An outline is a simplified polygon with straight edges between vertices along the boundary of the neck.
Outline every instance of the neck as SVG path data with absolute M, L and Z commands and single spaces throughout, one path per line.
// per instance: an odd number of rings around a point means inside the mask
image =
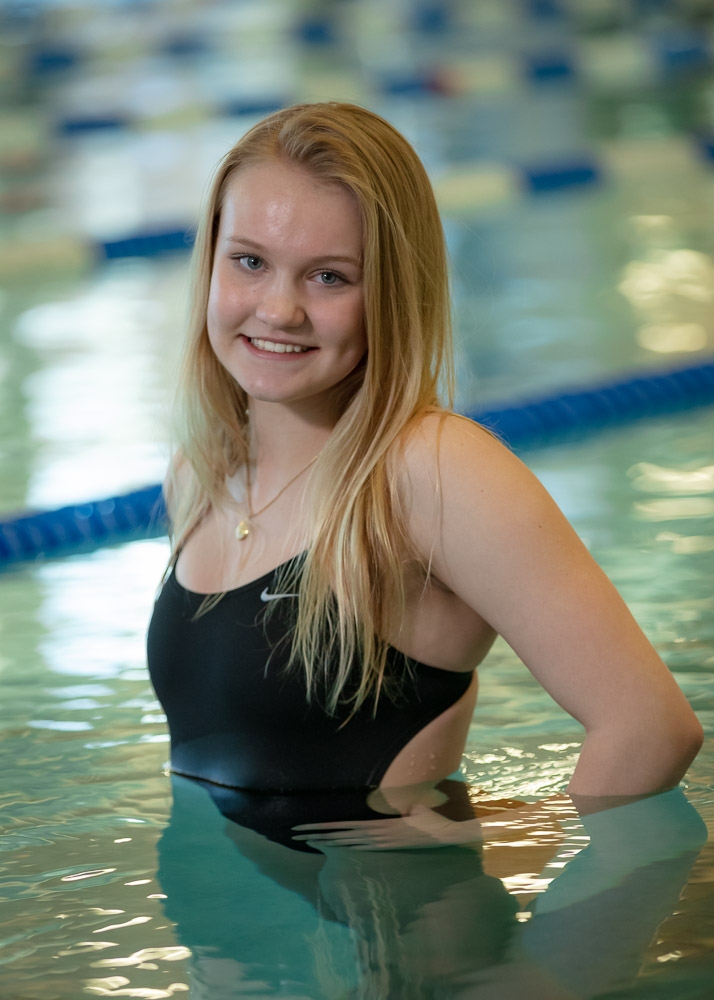
M 249 404 L 250 420 L 250 458 L 255 470 L 254 482 L 256 489 L 264 490 L 281 484 L 319 453 L 326 442 L 335 423 L 321 416 L 271 403 L 250 400 Z

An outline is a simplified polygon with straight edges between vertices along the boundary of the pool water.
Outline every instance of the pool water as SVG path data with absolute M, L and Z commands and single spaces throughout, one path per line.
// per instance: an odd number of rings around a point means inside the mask
M 440 903 L 454 923 L 437 923 L 450 947 L 440 957 L 440 975 L 469 976 L 495 996 L 516 996 L 521 980 L 540 968 L 547 997 L 552 975 L 566 976 L 555 960 L 548 926 L 528 944 L 536 958 L 511 957 L 493 927 L 539 927 L 534 898 L 547 895 L 588 840 L 582 825 L 568 815 L 514 819 L 485 849 L 482 872 L 474 857 L 445 856 L 440 874 L 425 853 L 330 856 L 331 878 L 322 874 L 320 899 L 331 901 L 330 917 L 321 916 L 303 884 L 320 878 L 303 855 L 291 866 L 254 843 L 238 844 L 208 796 L 180 782 L 173 807 L 171 780 L 161 772 L 168 750 L 165 722 L 145 671 L 144 630 L 167 551 L 163 541 L 143 541 L 0 576 L 3 625 L 2 949 L 3 995 L 26 998 L 88 995 L 171 996 L 192 987 L 192 996 L 380 996 L 358 991 L 360 955 L 378 940 L 388 956 L 404 946 L 394 928 L 366 925 L 365 913 L 382 912 L 369 892 L 432 874 L 423 899 L 382 899 L 382 906 L 419 910 L 423 922 Z M 532 453 L 529 460 L 627 600 L 699 714 L 710 738 L 686 778 L 687 799 L 714 832 L 714 599 L 712 585 L 711 495 L 704 488 L 714 418 L 709 410 Z M 573 915 L 549 918 L 570 941 L 561 958 L 575 948 L 599 988 L 619 989 L 618 997 L 706 997 L 714 970 L 714 850 L 711 842 L 699 852 L 698 827 L 689 816 L 680 840 L 665 836 L 666 809 L 611 845 L 600 864 L 624 870 L 586 877 L 590 922 L 573 931 Z M 463 774 L 482 799 L 543 800 L 563 790 L 583 736 L 578 726 L 548 698 L 505 644 L 500 644 L 482 667 L 482 691 L 464 759 Z M 626 954 L 609 967 L 607 957 L 618 953 L 600 925 L 618 925 L 619 910 L 627 914 Z M 348 885 L 351 893 L 345 924 L 335 921 L 333 894 Z M 649 861 L 652 836 L 674 854 L 668 861 Z M 640 901 L 639 917 L 624 906 L 633 896 Z M 496 941 L 482 942 L 484 920 Z
M 617 587 L 685 692 L 705 728 L 706 742 L 680 791 L 598 813 L 581 821 L 561 798 L 582 742 L 582 729 L 545 694 L 505 643 L 498 642 L 481 670 L 481 691 L 460 773 L 483 823 L 484 844 L 384 853 L 326 847 L 324 855 L 290 852 L 224 820 L 205 789 L 165 773 L 169 737 L 146 671 L 145 631 L 168 552 L 165 540 L 147 540 L 0 573 L 0 998 L 11 1000 L 72 1000 L 86 996 L 391 1000 L 395 998 L 710 1000 L 714 973 L 714 411 L 711 407 L 557 443 L 524 454 Z M 566 388 L 619 373 L 708 360 L 714 350 L 714 251 L 710 221 L 714 171 L 691 154 L 690 130 L 710 128 L 712 72 L 680 76 L 675 85 L 525 86 L 512 68 L 527 48 L 613 43 L 621 72 L 625 54 L 675 28 L 684 53 L 688 36 L 677 5 L 627 5 L 633 20 L 619 24 L 618 5 L 571 3 L 581 20 L 521 23 L 526 6 L 501 2 L 385 5 L 364 0 L 338 5 L 355 39 L 306 52 L 285 39 L 285 20 L 309 9 L 298 2 L 192 4 L 187 0 L 172 13 L 149 4 L 17 4 L 0 56 L 0 97 L 5 111 L 27 115 L 27 129 L 4 117 L 3 188 L 31 204 L 0 217 L 0 239 L 33 240 L 34 263 L 20 271 L 0 246 L 0 513 L 98 498 L 160 481 L 168 454 L 168 400 L 186 300 L 187 256 L 118 260 L 90 268 L 54 251 L 52 239 L 69 231 L 81 242 L 193 221 L 202 184 L 214 162 L 253 118 L 210 115 L 176 95 L 222 100 L 287 87 L 292 99 L 339 94 L 370 105 L 407 132 L 436 178 L 475 159 L 499 165 L 551 160 L 594 149 L 603 167 L 603 183 L 590 188 L 444 211 L 453 266 L 460 409 Z M 148 115 L 140 128 L 63 139 L 26 167 L 7 154 L 37 123 L 120 98 Z M 72 76 L 13 86 L 16 54 L 51 39 L 97 44 L 105 55 Z M 145 58 L 132 19 L 147 18 L 147 40 L 187 27 L 198 8 L 230 51 L 179 65 Z M 380 93 L 373 83 L 388 66 L 405 73 L 424 63 L 480 83 L 469 95 Z M 455 10 L 462 30 L 426 36 L 398 22 L 405 11 L 434 17 Z M 31 9 L 47 11 L 33 40 Z M 232 58 L 246 70 L 236 82 Z

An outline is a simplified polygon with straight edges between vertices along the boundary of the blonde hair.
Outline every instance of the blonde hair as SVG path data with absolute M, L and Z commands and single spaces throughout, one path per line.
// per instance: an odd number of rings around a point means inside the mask
M 293 568 L 300 594 L 290 662 L 303 664 L 310 692 L 321 682 L 327 683 L 329 710 L 347 700 L 355 708 L 385 685 L 386 633 L 404 607 L 404 561 L 411 558 L 395 473 L 400 437 L 414 418 L 439 407 L 440 382 L 443 378 L 450 405 L 453 382 L 447 261 L 441 221 L 427 174 L 413 148 L 393 126 L 372 112 L 348 103 L 301 104 L 276 112 L 249 130 L 224 157 L 215 175 L 195 241 L 191 316 L 179 387 L 178 452 L 187 468 L 172 507 L 174 554 L 211 505 L 227 502 L 225 479 L 247 460 L 248 441 L 245 393 L 215 357 L 208 340 L 206 315 L 217 230 L 226 189 L 235 172 L 249 164 L 270 160 L 296 165 L 321 181 L 338 184 L 353 194 L 360 210 L 363 238 L 363 282 L 367 352 L 364 362 L 336 388 L 334 399 L 337 422 L 309 477 L 307 507 L 311 519 L 310 546 L 303 563 Z

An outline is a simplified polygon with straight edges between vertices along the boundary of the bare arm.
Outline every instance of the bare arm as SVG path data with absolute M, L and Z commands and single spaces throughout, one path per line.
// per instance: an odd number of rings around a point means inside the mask
M 487 433 L 464 419 L 428 417 L 413 434 L 405 451 L 404 477 L 411 539 L 438 579 L 501 634 L 552 697 L 586 728 L 586 739 L 568 791 L 583 795 L 639 795 L 676 785 L 701 745 L 702 729 L 671 674 L 643 634 L 612 584 L 598 567 L 545 489 L 521 462 Z

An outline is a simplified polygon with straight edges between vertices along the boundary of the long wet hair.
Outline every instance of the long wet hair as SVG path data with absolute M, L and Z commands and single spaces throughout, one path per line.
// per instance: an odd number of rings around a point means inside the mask
M 415 557 L 407 541 L 404 512 L 397 485 L 398 453 L 407 428 L 421 415 L 440 408 L 440 390 L 451 406 L 453 376 L 447 260 L 442 225 L 428 176 L 413 148 L 395 128 L 374 113 L 355 105 L 331 102 L 296 105 L 274 113 L 250 129 L 225 156 L 217 169 L 198 229 L 194 251 L 192 304 L 178 395 L 177 446 L 182 470 L 171 508 L 174 557 L 189 534 L 212 505 L 229 503 L 225 480 L 248 460 L 246 394 L 218 361 L 210 345 L 207 330 L 207 303 L 220 215 L 230 180 L 244 166 L 269 161 L 295 165 L 321 182 L 334 183 L 352 193 L 359 207 L 363 238 L 363 286 L 367 351 L 365 359 L 334 391 L 336 425 L 308 477 L 305 509 L 310 512 L 309 545 L 305 559 L 292 569 L 300 594 L 290 664 L 304 668 L 309 693 L 326 684 L 328 708 L 348 700 L 354 709 L 385 686 L 386 635 L 405 608 L 404 561 Z

